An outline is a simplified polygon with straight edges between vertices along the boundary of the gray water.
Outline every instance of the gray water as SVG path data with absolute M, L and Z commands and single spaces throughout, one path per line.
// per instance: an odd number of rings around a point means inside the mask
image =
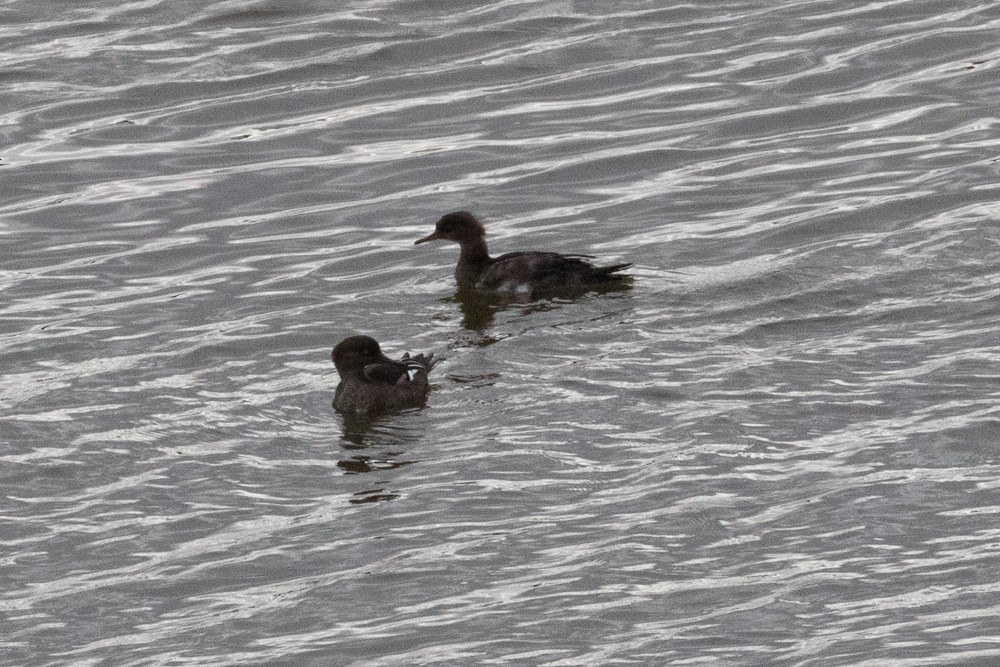
M 0 662 L 4 665 L 993 665 L 1000 659 L 1000 369 L 999 4 L 919 0 L 648 3 L 475 2 L 217 3 L 11 0 L 0 5 L 0 373 L 0 575 Z M 595 254 L 605 263 L 633 261 L 635 286 L 625 292 L 486 307 L 455 298 L 453 245 L 413 245 L 443 212 L 469 208 L 486 219 L 493 253 L 529 248 Z M 376 336 L 387 351 L 440 354 L 428 407 L 366 423 L 347 422 L 329 406 L 337 378 L 328 354 L 333 343 L 356 332 Z

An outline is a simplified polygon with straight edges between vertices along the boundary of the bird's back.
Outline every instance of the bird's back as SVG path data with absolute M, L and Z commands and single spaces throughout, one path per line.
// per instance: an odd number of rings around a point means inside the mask
M 428 374 L 437 362 L 433 354 L 412 356 L 406 355 L 399 361 L 386 361 L 370 364 L 360 373 L 351 374 L 342 378 L 336 389 L 333 404 L 334 408 L 343 412 L 361 412 L 370 413 L 391 411 L 424 406 L 429 390 Z
M 566 255 L 553 252 L 511 252 L 495 258 L 479 277 L 476 285 L 478 289 L 506 292 L 540 292 L 557 290 L 586 288 L 596 285 L 624 281 L 627 277 L 616 273 L 632 265 L 622 264 L 604 267 L 596 267 L 589 262 L 594 257 L 587 255 Z

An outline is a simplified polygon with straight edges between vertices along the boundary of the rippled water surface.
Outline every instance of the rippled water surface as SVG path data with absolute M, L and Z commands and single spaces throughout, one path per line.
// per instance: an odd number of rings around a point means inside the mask
M 649 3 L 507 2 L 200 3 L 151 1 L 76 4 L 15 0 L 0 4 L 0 373 L 0 544 L 0 663 L 7 665 L 989 665 L 1000 659 L 1000 385 L 1000 229 L 999 4 L 921 0 Z M 631 291 L 489 306 L 454 296 L 454 245 L 413 245 L 443 212 L 471 208 L 486 219 L 493 252 L 535 247 L 636 263 Z M 440 354 L 428 407 L 366 423 L 344 419 L 329 406 L 337 380 L 328 351 L 355 332 L 376 336 L 388 351 Z

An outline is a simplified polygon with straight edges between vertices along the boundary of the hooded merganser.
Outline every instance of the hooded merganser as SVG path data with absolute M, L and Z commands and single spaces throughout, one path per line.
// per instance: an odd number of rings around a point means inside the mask
M 382 352 L 377 341 L 367 336 L 352 336 L 341 341 L 333 348 L 332 358 L 341 379 L 336 389 L 332 406 L 341 412 L 368 413 L 392 411 L 424 406 L 429 391 L 428 374 L 437 362 L 433 354 L 428 355 L 420 354 L 412 357 L 407 353 L 398 361 L 387 358 Z
M 553 252 L 510 252 L 494 258 L 489 256 L 485 238 L 485 226 L 470 212 L 460 211 L 447 214 L 437 221 L 434 233 L 416 241 L 415 244 L 438 240 L 457 242 L 461 249 L 455 275 L 459 287 L 470 287 L 476 290 L 531 294 L 572 290 L 585 290 L 600 286 L 621 287 L 628 283 L 630 276 L 617 273 L 631 266 L 631 262 L 606 266 L 595 266 L 586 260 L 594 258 L 589 255 L 566 255 Z

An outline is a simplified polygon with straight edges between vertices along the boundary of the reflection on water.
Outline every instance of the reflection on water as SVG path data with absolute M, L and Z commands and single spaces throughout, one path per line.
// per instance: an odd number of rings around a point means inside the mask
M 460 288 L 453 297 L 443 300 L 447 302 L 453 302 L 457 304 L 462 314 L 461 326 L 466 330 L 483 333 L 493 324 L 495 313 L 503 308 L 507 303 L 496 296 L 466 288 Z
M 334 9 L 299 3 L 272 10 L 213 4 L 189 12 L 159 1 L 66 7 L 14 0 L 6 4 L 1 90 L 0 453 L 5 486 L 1 664 L 613 664 L 842 665 L 991 664 L 997 660 L 996 402 L 998 233 L 996 112 L 999 11 L 993 4 L 781 2 L 608 7 L 581 3 L 357 3 Z M 412 244 L 444 210 L 494 211 L 497 248 L 528 246 L 634 262 L 631 288 L 520 301 L 454 291 L 452 252 L 415 253 Z M 369 332 L 392 349 L 419 349 L 445 356 L 425 408 L 373 419 L 334 413 L 330 340 L 341 331 Z
M 478 344 L 483 345 L 491 344 L 497 340 L 486 333 L 493 325 L 497 314 L 509 310 L 525 315 L 537 312 L 546 312 L 566 306 L 585 296 L 619 294 L 630 291 L 633 286 L 631 282 L 620 285 L 574 290 L 564 290 L 557 295 L 553 295 L 542 298 L 535 298 L 529 295 L 512 295 L 483 292 L 461 287 L 452 297 L 443 299 L 442 303 L 456 302 L 462 314 L 461 326 L 468 331 L 484 334 Z
M 400 493 L 385 485 L 396 486 L 392 472 L 416 462 L 408 452 L 419 445 L 421 438 L 397 427 L 398 422 L 405 419 L 407 414 L 412 415 L 421 412 L 417 410 L 406 410 L 401 414 L 372 417 L 367 415 L 351 413 L 347 414 L 335 413 L 342 422 L 343 433 L 341 444 L 342 451 L 337 457 L 336 466 L 346 475 L 376 473 L 378 480 L 375 488 L 366 488 L 353 492 L 347 500 L 349 504 L 365 504 L 399 499 Z

